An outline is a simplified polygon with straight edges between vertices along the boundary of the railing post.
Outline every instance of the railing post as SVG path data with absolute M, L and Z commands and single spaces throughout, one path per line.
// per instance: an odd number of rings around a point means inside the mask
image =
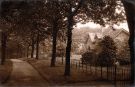
M 62 54 L 62 64 L 64 64 L 64 56 Z
M 71 60 L 70 68 L 71 67 L 72 69 L 73 65 L 73 60 Z M 63 62 L 62 63 L 63 65 Z
M 76 69 L 77 67 L 77 61 L 76 63 Z
M 82 65 L 82 71 L 83 69 L 83 63 Z
M 80 60 L 79 62 L 79 70 L 80 68 Z
M 107 80 L 109 80 L 108 77 L 108 63 L 107 66 Z
M 87 71 L 87 63 L 86 65 L 86 73 Z
M 115 73 L 114 78 L 114 83 L 116 87 L 117 83 L 117 66 L 115 64 L 115 68 L 114 75 Z
M 90 74 L 91 72 L 91 64 L 89 69 L 90 69 L 89 72 L 90 70 Z
M 95 77 L 96 75 L 96 65 L 94 65 L 95 69 Z
M 124 78 L 125 74 L 124 76 L 124 70 L 122 68 L 122 76 L 123 78 L 122 79 L 124 85 Z
M 101 80 L 102 78 L 102 64 L 101 66 Z

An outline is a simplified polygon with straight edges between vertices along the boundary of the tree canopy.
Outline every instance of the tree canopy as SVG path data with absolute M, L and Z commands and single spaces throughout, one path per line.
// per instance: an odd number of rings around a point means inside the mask
M 84 23 L 88 23 L 86 22 L 91 21 L 99 24 L 103 26 L 108 23 L 116 23 L 121 20 L 125 18 L 121 14 L 123 13 L 116 13 L 116 9 L 118 5 L 121 5 L 118 0 L 55 0 L 47 1 L 49 0 L 35 1 L 31 1 L 33 0 L 27 1 L 22 1 L 24 0 L 20 1 L 4 1 L 2 2 L 1 19 L 5 21 L 5 25 L 7 23 L 9 28 L 3 28 L 10 30 L 10 34 L 14 33 L 15 35 L 20 37 L 24 40 L 21 41 L 27 42 L 31 45 L 32 49 L 31 57 L 33 57 L 33 55 L 35 44 L 36 44 L 37 51 L 39 46 L 38 43 L 46 38 L 50 35 L 52 35 L 53 48 L 52 49 L 52 59 L 53 65 L 55 65 L 56 49 L 57 34 L 60 38 L 61 40 L 61 35 L 66 36 L 68 37 L 63 38 L 66 39 L 66 45 L 67 43 L 66 50 L 66 56 L 65 71 L 65 75 L 70 75 L 70 56 L 72 41 L 72 30 L 74 25 L 79 22 Z M 66 31 L 66 34 L 64 33 L 62 33 Z

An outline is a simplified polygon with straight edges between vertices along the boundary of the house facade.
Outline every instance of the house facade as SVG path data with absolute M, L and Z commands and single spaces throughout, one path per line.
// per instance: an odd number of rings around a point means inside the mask
M 84 48 L 88 51 L 89 50 L 97 50 L 94 48 L 97 48 L 98 42 L 102 40 L 104 36 L 110 36 L 114 41 L 116 43 L 117 49 L 121 49 L 123 47 L 123 43 L 128 42 L 129 36 L 129 32 L 123 29 L 107 29 L 105 30 L 100 33 L 98 32 L 97 34 L 96 32 L 94 33 L 89 32 L 86 34 L 85 41 L 84 43 L 86 48 Z
M 113 30 L 115 29 L 110 29 L 108 32 L 107 30 L 103 32 L 104 36 L 107 35 L 111 37 L 114 41 L 116 44 L 118 50 L 118 52 L 120 48 L 121 50 L 123 46 L 127 41 L 128 43 L 129 36 L 129 32 L 123 29 L 117 29 Z
M 97 49 L 99 52 L 100 48 L 98 45 L 98 41 L 99 43 L 103 38 L 103 37 L 107 35 L 108 36 L 110 36 L 114 40 L 116 44 L 118 49 L 121 49 L 123 47 L 123 43 L 128 42 L 129 34 L 129 32 L 123 29 L 104 29 L 96 30 L 95 28 L 95 31 L 91 31 L 90 29 L 86 29 L 90 31 L 83 32 L 86 30 L 84 29 L 82 29 L 82 31 L 76 31 L 78 32 L 74 34 L 73 32 L 73 41 L 72 46 L 76 48 L 75 49 L 74 51 L 77 53 L 82 54 L 87 51 L 92 50 L 96 51 Z

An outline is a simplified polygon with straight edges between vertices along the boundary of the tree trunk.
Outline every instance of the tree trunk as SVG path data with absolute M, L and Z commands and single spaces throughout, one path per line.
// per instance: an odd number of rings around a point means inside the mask
M 6 46 L 7 36 L 5 32 L 2 32 L 1 35 L 1 65 L 5 65 L 4 64 L 6 57 Z
M 66 55 L 65 62 L 66 60 L 65 66 L 65 70 L 64 75 L 66 76 L 70 76 L 70 58 L 71 52 L 70 54 L 71 50 L 72 39 L 72 35 L 73 21 L 73 16 L 71 10 L 71 8 L 69 14 L 68 19 L 68 23 L 67 30 L 68 28 L 67 33 L 67 44 L 66 51 Z
M 36 49 L 36 59 L 39 59 L 39 31 L 37 35 L 37 36 Z
M 34 51 L 35 47 L 34 44 L 35 46 L 34 41 L 34 37 L 32 37 L 32 42 L 31 49 L 32 47 L 31 52 L 31 58 L 35 57 L 34 56 Z
M 17 45 L 17 56 L 19 59 L 20 55 L 20 47 L 18 43 Z
M 57 32 L 58 34 L 57 25 L 57 21 L 54 21 L 53 28 L 53 34 L 52 35 L 53 39 L 52 44 L 53 44 L 52 51 L 52 56 L 51 63 L 51 67 L 55 67 L 56 55 L 56 51 L 57 39 Z
M 28 59 L 29 55 L 29 45 L 27 48 L 27 55 L 26 53 Z
M 135 1 L 133 0 L 122 0 L 125 10 L 128 24 L 130 35 L 129 40 L 130 54 L 131 68 L 131 84 L 135 85 Z
M 73 18 L 77 13 L 78 9 L 82 6 L 83 1 L 86 1 L 84 0 L 79 0 L 79 1 L 78 5 L 74 11 L 72 11 L 72 7 L 71 2 L 70 4 L 69 2 L 70 6 L 68 14 L 68 21 L 67 30 L 68 28 L 67 33 L 67 44 L 66 51 L 66 55 L 65 62 L 66 60 L 65 66 L 65 70 L 64 75 L 66 76 L 70 76 L 70 57 L 71 53 L 70 55 L 71 49 L 72 40 L 72 36 L 73 22 Z
M 62 51 L 62 64 L 64 64 L 64 53 Z

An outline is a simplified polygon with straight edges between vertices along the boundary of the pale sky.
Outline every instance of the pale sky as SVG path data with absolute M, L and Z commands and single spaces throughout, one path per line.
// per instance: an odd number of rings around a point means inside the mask
M 96 24 L 93 22 L 89 22 L 85 24 L 77 23 L 77 27 L 75 28 L 79 29 L 83 28 L 92 29 L 97 29 L 104 28 L 98 24 Z M 119 26 L 114 24 L 113 27 L 116 29 L 121 29 L 122 28 L 128 31 L 129 31 L 128 28 L 127 22 L 125 21 L 124 23 L 120 23 Z M 116 8 L 116 13 L 119 13 L 123 11 L 125 9 L 122 7 L 119 8 L 121 9 L 118 9 L 119 7 Z M 106 28 L 107 28 L 107 27 L 106 26 Z
M 98 29 L 103 27 L 98 24 L 96 24 L 92 22 L 89 22 L 85 24 L 77 23 L 77 28 L 76 26 L 77 29 L 86 28 L 86 27 L 90 29 Z M 116 29 L 121 29 L 122 28 L 128 31 L 129 31 L 128 28 L 128 26 L 126 22 L 124 23 L 120 23 L 119 27 L 118 25 L 116 25 L 112 26 Z

